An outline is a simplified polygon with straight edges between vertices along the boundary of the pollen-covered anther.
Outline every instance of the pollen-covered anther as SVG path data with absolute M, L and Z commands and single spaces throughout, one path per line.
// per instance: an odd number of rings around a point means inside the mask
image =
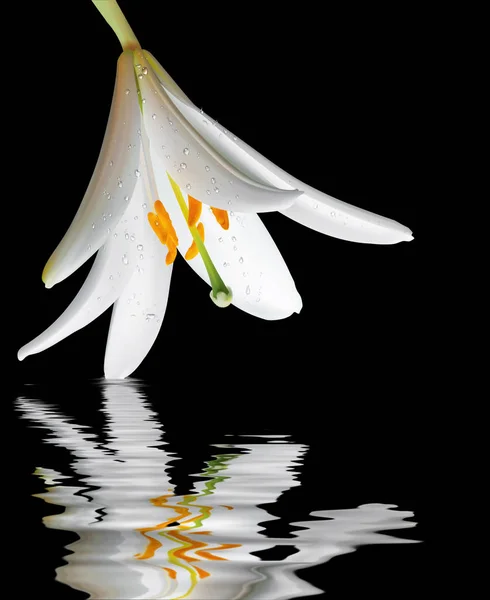
M 225 210 L 213 207 L 211 207 L 211 210 L 216 219 L 218 223 L 224 230 L 228 230 L 229 228 L 229 221 L 228 212 Z
M 202 211 L 202 203 L 198 200 L 189 195 L 188 198 L 189 213 L 188 214 L 188 226 L 191 227 L 195 226 L 198 222 L 200 218 Z
M 199 251 L 195 241 L 194 240 L 185 255 L 185 259 L 190 260 L 194 258 L 198 255 Z M 204 226 L 201 221 L 197 226 L 197 230 L 200 237 L 203 242 L 205 241 L 205 235 Z
M 167 246 L 168 250 L 166 257 L 166 264 L 169 265 L 174 262 L 177 255 L 178 238 L 169 215 L 160 200 L 157 200 L 154 204 L 155 213 L 151 212 L 148 213 L 148 220 L 150 225 L 162 244 Z

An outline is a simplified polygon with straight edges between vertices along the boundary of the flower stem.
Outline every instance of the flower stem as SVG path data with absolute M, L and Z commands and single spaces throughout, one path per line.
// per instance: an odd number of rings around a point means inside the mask
M 95 5 L 106 21 L 111 27 L 117 36 L 122 46 L 123 50 L 133 50 L 141 48 L 141 47 L 132 29 L 121 10 L 116 0 L 92 0 Z

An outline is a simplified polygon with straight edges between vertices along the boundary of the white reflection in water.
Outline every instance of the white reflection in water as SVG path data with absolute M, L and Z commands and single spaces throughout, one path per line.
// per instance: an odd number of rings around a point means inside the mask
M 148 406 L 141 390 L 134 383 L 105 384 L 102 410 L 106 417 L 108 443 L 100 445 L 87 427 L 80 426 L 39 400 L 20 398 L 17 405 L 24 417 L 51 431 L 44 441 L 69 450 L 73 457 L 72 466 L 80 486 L 64 485 L 69 476 L 45 467 L 38 467 L 34 473 L 45 480 L 46 492 L 38 495 L 47 502 L 65 507 L 64 513 L 43 518 L 47 527 L 77 532 L 79 540 L 67 546 L 71 553 L 64 557 L 67 563 L 57 569 L 56 580 L 90 594 L 91 598 L 123 599 L 176 598 L 231 600 L 240 598 L 276 600 L 301 597 L 322 592 L 295 575 L 295 571 L 321 563 L 366 544 L 410 543 L 379 531 L 413 527 L 416 523 L 403 520 L 413 516 L 412 512 L 395 510 L 395 505 L 369 504 L 354 509 L 319 511 L 310 514 L 318 520 L 293 523 L 305 529 L 294 532 L 291 539 L 265 537 L 259 524 L 277 519 L 256 505 L 274 503 L 282 493 L 300 484 L 295 474 L 308 446 L 288 442 L 286 436 L 265 436 L 260 444 L 221 445 L 228 452 L 217 454 L 207 465 L 192 494 L 177 496 L 169 479 L 169 461 L 179 458 L 166 450 L 157 416 Z M 263 560 L 251 553 L 266 550 L 279 545 L 293 547 L 294 553 L 282 560 Z

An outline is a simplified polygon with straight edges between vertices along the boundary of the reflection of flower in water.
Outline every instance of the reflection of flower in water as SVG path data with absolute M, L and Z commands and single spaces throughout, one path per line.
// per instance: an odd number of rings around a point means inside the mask
M 273 443 L 229 445 L 209 463 L 194 485 L 195 493 L 178 496 L 169 478 L 170 460 L 177 469 L 178 459 L 167 450 L 161 438 L 160 425 L 137 386 L 127 383 L 105 386 L 103 409 L 107 423 L 107 443 L 101 445 L 87 429 L 75 424 L 52 408 L 35 400 L 19 399 L 18 406 L 25 417 L 52 431 L 45 441 L 68 449 L 74 457 L 71 465 L 77 476 L 77 485 L 70 485 L 74 479 L 42 466 L 35 471 L 50 487 L 39 497 L 67 508 L 64 513 L 45 517 L 44 522 L 49 527 L 77 532 L 79 540 L 67 547 L 72 553 L 65 557 L 66 564 L 57 569 L 57 580 L 90 594 L 92 598 L 194 598 L 203 599 L 263 598 L 279 600 L 318 593 L 317 589 L 296 577 L 295 570 L 323 562 L 338 554 L 352 551 L 361 544 L 408 542 L 375 532 L 415 526 L 413 522 L 403 521 L 413 513 L 392 510 L 389 505 L 370 505 L 343 511 L 321 511 L 314 514 L 316 520 L 293 524 L 302 527 L 290 539 L 265 537 L 263 524 L 274 519 L 262 506 L 274 502 L 285 491 L 298 484 L 293 470 L 307 447 L 298 444 Z M 275 546 L 288 546 L 291 554 L 282 560 L 262 560 L 259 553 Z

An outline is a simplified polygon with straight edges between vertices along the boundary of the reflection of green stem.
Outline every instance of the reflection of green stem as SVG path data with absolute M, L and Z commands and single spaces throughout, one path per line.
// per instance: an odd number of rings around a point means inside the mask
M 116 0 L 92 0 L 95 5 L 106 21 L 111 27 L 117 36 L 122 46 L 123 50 L 131 50 L 138 49 L 141 47 L 132 29 L 121 10 Z

